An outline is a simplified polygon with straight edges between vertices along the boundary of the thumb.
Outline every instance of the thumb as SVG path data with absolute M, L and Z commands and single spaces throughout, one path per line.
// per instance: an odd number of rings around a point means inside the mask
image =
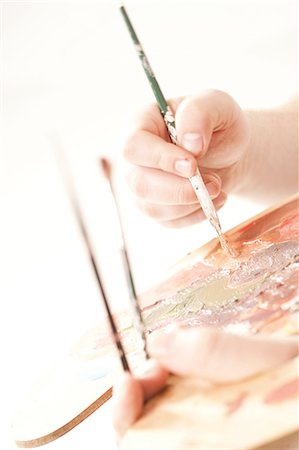
M 213 132 L 227 129 L 233 124 L 240 115 L 241 110 L 239 106 L 227 93 L 216 90 L 210 90 L 204 92 L 199 95 L 185 98 L 179 105 L 176 111 L 176 125 L 178 141 L 179 145 L 192 153 L 197 157 L 202 158 L 208 150 Z
M 244 336 L 233 334 L 218 330 L 193 328 L 181 328 L 172 326 L 166 331 L 153 333 L 150 342 L 150 352 L 160 365 L 175 374 L 183 376 L 198 376 L 216 383 L 230 382 L 249 377 L 270 369 L 297 355 L 298 351 L 297 339 L 287 338 L 277 338 L 266 336 Z

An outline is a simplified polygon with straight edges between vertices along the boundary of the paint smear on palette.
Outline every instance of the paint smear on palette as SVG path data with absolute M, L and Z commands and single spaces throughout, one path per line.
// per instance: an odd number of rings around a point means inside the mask
M 295 378 L 284 384 L 276 388 L 269 393 L 267 395 L 264 399 L 264 403 L 269 404 L 274 404 L 283 402 L 298 396 L 299 392 L 299 378 Z
M 225 404 L 227 408 L 226 412 L 226 416 L 229 416 L 233 414 L 242 406 L 244 401 L 248 395 L 248 392 L 241 392 L 237 397 L 229 401 L 225 402 Z
M 188 279 L 174 294 L 157 300 L 152 305 L 144 307 L 143 312 L 149 333 L 153 331 L 175 321 L 185 325 L 192 326 L 221 327 L 230 331 L 243 333 L 270 332 L 276 332 L 283 328 L 285 333 L 292 334 L 298 331 L 297 320 L 289 320 L 290 315 L 296 315 L 298 310 L 299 243 L 298 238 L 298 214 L 291 214 L 275 225 L 270 222 L 270 229 L 262 229 L 262 233 L 254 240 L 247 241 L 241 240 L 232 243 L 239 254 L 238 258 L 230 259 L 224 256 L 219 248 L 214 251 L 199 264 L 194 265 L 190 272 L 199 268 L 199 273 L 190 284 Z M 171 285 L 175 274 L 167 283 Z M 274 329 L 276 321 L 278 328 Z

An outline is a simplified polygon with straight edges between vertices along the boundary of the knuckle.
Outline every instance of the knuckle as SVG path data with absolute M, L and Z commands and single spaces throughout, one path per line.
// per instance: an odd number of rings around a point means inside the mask
M 176 189 L 173 190 L 174 194 L 174 198 L 175 202 L 179 205 L 188 204 L 190 200 L 190 185 L 188 181 L 186 180 L 181 180 L 183 181 L 178 182 L 176 186 Z
M 164 122 L 158 109 L 157 110 L 157 105 L 152 103 L 145 108 L 144 108 L 140 114 L 140 121 L 139 126 L 141 130 L 149 131 L 154 133 L 155 134 L 160 134 L 160 131 L 161 123 L 164 124 Z
M 204 90 L 202 94 L 203 94 L 207 97 L 213 98 L 216 97 L 224 97 L 229 96 L 226 92 L 219 89 L 207 89 L 205 90 Z
M 157 133 L 160 131 L 161 122 L 164 123 L 162 119 L 161 120 L 161 115 L 155 103 L 150 104 L 145 106 L 138 109 L 132 116 L 130 121 L 131 125 L 130 129 L 135 130 L 153 131 Z
M 142 212 L 151 218 L 156 219 L 160 219 L 161 215 L 159 208 L 154 204 L 145 202 L 140 204 L 139 203 L 139 208 L 140 208 Z
M 127 136 L 124 142 L 123 149 L 123 155 L 126 160 L 130 162 L 132 162 L 134 159 L 135 150 L 134 149 L 134 142 L 136 138 L 136 133 L 131 133 L 131 134 Z
M 129 186 L 131 190 L 137 197 L 142 198 L 146 198 L 148 194 L 148 186 L 144 176 L 143 176 L 137 172 L 131 171 L 128 177 L 127 178 Z
M 157 154 L 156 158 L 156 162 L 155 164 L 158 169 L 166 171 L 169 171 L 169 168 L 172 167 L 172 158 L 168 155 L 168 151 L 167 150 L 165 151 L 158 151 Z

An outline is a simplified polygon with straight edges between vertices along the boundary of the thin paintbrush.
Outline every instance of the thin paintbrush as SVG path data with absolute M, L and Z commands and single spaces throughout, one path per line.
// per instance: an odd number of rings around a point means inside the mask
M 175 120 L 172 111 L 167 103 L 144 51 L 139 40 L 122 1 L 118 0 L 117 2 L 122 16 L 133 41 L 135 49 L 140 60 L 145 73 L 148 79 L 158 104 L 162 116 L 165 122 L 171 141 L 175 144 L 177 144 L 177 135 L 175 125 Z M 195 175 L 189 178 L 198 200 L 207 218 L 215 229 L 218 235 L 222 247 L 224 251 L 228 252 L 231 256 L 235 256 L 234 250 L 230 248 L 227 241 L 222 232 L 220 222 L 216 210 L 204 183 L 198 168 Z
M 122 244 L 121 249 L 122 259 L 126 276 L 127 283 L 128 285 L 131 303 L 133 308 L 134 316 L 134 323 L 135 329 L 137 329 L 142 340 L 143 345 L 143 349 L 147 359 L 150 357 L 147 350 L 147 343 L 146 338 L 145 325 L 143 320 L 141 310 L 138 301 L 129 258 L 128 256 L 124 230 L 117 197 L 114 187 L 113 182 L 111 166 L 110 162 L 105 158 L 101 158 L 100 163 L 102 170 L 109 184 L 112 195 L 114 202 L 119 222 L 121 235 Z
M 83 217 L 75 191 L 71 178 L 67 170 L 66 163 L 62 159 L 61 154 L 59 160 L 59 161 L 63 176 L 66 188 L 69 198 L 71 204 L 77 221 L 84 239 L 94 273 L 98 283 L 98 285 L 103 301 L 108 317 L 112 332 L 118 352 L 119 357 L 121 361 L 122 366 L 125 371 L 130 372 L 130 369 L 125 353 L 115 322 L 112 315 L 106 295 L 97 265 L 92 249 L 90 241 L 84 222 Z

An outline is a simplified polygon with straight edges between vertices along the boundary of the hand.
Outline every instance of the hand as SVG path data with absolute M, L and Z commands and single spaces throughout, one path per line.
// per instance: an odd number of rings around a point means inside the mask
M 194 328 L 183 328 L 171 326 L 164 331 L 153 332 L 149 340 L 149 351 L 154 359 L 147 361 L 146 372 L 134 379 L 129 373 L 124 373 L 114 387 L 114 410 L 113 419 L 116 432 L 119 439 L 132 424 L 139 418 L 142 413 L 144 402 L 164 388 L 169 372 L 181 376 L 197 376 L 215 383 L 231 383 L 252 376 L 271 369 L 298 354 L 298 338 L 279 338 L 259 335 L 251 336 L 245 336 L 230 334 L 223 331 Z
M 245 115 L 235 101 L 226 93 L 219 91 L 207 91 L 195 97 L 189 97 L 172 100 L 169 103 L 175 115 L 178 140 L 178 146 L 171 143 L 164 122 L 157 105 L 153 105 L 137 117 L 134 124 L 134 131 L 127 140 L 124 149 L 124 156 L 131 166 L 128 176 L 128 182 L 131 189 L 136 196 L 138 205 L 143 212 L 156 219 L 166 226 L 178 227 L 190 225 L 204 219 L 204 215 L 188 178 L 194 175 L 198 165 L 216 209 L 222 207 L 226 200 L 225 192 L 229 192 L 239 181 L 238 168 L 244 157 L 249 141 L 249 127 Z

